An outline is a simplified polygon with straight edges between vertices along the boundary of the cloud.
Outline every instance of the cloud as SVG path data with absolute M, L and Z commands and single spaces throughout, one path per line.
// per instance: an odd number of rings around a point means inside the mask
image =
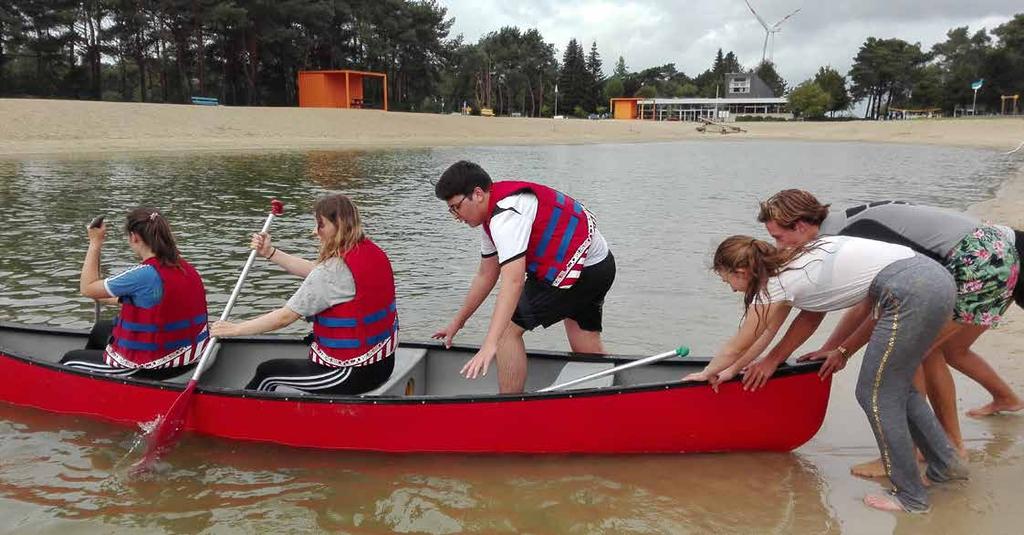
M 608 73 L 619 56 L 623 57 L 631 71 L 674 62 L 677 68 L 693 77 L 708 68 L 717 50 L 734 51 L 744 66 L 753 67 L 760 61 L 765 32 L 742 0 L 637 0 L 621 2 L 602 0 L 528 0 L 515 2 L 487 0 L 441 0 L 455 22 L 453 33 L 463 33 L 467 42 L 475 42 L 480 37 L 503 26 L 537 29 L 561 54 L 570 38 L 577 38 L 587 50 L 595 40 Z M 969 2 L 962 0 L 870 0 L 835 2 L 788 0 L 750 0 L 753 7 L 771 24 L 798 7 L 802 10 L 784 24 L 774 41 L 774 59 L 780 73 L 792 86 L 812 76 L 820 66 L 829 65 L 846 74 L 858 49 L 867 37 L 900 38 L 910 42 L 920 42 L 925 50 L 945 39 L 946 32 L 958 26 L 968 26 L 972 32 L 985 27 L 990 30 L 1024 10 L 1018 0 L 984 0 Z

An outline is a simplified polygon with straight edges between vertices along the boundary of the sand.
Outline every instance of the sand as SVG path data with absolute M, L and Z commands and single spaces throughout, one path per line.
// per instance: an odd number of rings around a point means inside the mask
M 697 133 L 694 123 L 606 120 L 499 118 L 336 109 L 205 106 L 27 99 L 0 99 L 0 155 L 65 154 L 135 151 L 209 151 L 378 148 L 472 145 L 553 144 L 647 142 L 695 139 L 780 139 L 920 143 L 991 148 L 1008 151 L 1024 140 L 1024 119 L 914 120 L 910 121 L 823 123 L 736 123 L 748 132 L 726 135 L 717 132 Z
M 822 123 L 740 123 L 748 132 L 739 134 L 697 133 L 694 123 L 497 118 L 325 109 L 208 107 L 183 105 L 0 99 L 0 157 L 99 155 L 116 152 L 244 151 L 422 147 L 426 146 L 654 142 L 678 140 L 739 140 L 776 139 L 925 144 L 993 149 L 993 157 L 1010 159 L 1018 165 L 994 198 L 970 209 L 987 219 L 1024 229 L 1024 149 L 1012 155 L 1002 155 L 1024 141 L 1024 118 Z M 867 510 L 858 500 L 867 491 L 878 491 L 878 482 L 855 479 L 847 474 L 848 465 L 877 454 L 863 417 L 852 396 L 857 368 L 853 365 L 836 378 L 828 419 L 817 439 L 796 454 L 814 463 L 822 479 L 821 497 L 828 505 L 830 519 L 821 524 L 823 532 L 838 525 L 844 533 L 1018 533 L 1024 518 L 1022 483 L 1024 479 L 1024 415 L 1002 415 L 978 421 L 964 416 L 962 411 L 988 401 L 982 388 L 958 376 L 963 431 L 970 451 L 972 481 L 932 492 L 934 512 L 923 516 L 895 515 Z M 1024 313 L 1014 305 L 1003 326 L 984 335 L 975 346 L 1019 392 L 1024 393 Z

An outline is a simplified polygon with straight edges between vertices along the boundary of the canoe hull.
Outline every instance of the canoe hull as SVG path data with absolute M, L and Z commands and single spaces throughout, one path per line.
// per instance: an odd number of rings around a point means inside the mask
M 827 407 L 830 384 L 811 372 L 784 375 L 773 379 L 765 389 L 755 393 L 743 392 L 738 381 L 725 384 L 716 395 L 707 385 L 675 383 L 538 395 L 435 398 L 317 398 L 249 395 L 232 391 L 198 390 L 185 430 L 223 438 L 274 443 L 309 448 L 390 452 L 512 453 L 549 454 L 586 453 L 603 454 L 670 453 L 757 450 L 789 451 L 807 442 L 820 428 Z M 65 414 L 81 415 L 130 426 L 156 419 L 179 396 L 181 386 L 98 377 L 0 352 L 0 401 Z

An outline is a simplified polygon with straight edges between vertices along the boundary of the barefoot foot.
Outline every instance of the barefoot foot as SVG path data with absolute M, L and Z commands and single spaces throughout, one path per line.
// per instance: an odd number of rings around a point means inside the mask
M 873 478 L 886 477 L 887 475 L 880 458 L 876 460 L 856 465 L 851 468 L 851 474 L 855 476 L 867 478 Z
M 1024 409 L 1024 402 L 1019 399 L 1008 401 L 995 401 L 980 407 L 967 411 L 967 415 L 974 418 L 982 418 L 1003 412 L 1016 412 Z
M 884 511 L 893 512 L 902 512 L 905 510 L 893 496 L 866 495 L 863 500 L 864 504 L 872 508 Z

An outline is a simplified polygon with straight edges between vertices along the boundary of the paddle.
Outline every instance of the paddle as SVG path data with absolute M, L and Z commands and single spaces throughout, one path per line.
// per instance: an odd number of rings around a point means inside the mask
M 538 390 L 539 393 L 548 392 L 586 382 L 598 378 L 632 368 L 649 364 L 675 356 L 684 357 L 689 354 L 689 347 L 681 346 L 674 350 L 640 359 L 609 369 L 594 373 L 569 381 L 556 385 L 551 386 Z
M 185 389 L 177 398 L 165 415 L 160 418 L 148 436 L 147 447 L 144 458 L 133 466 L 132 472 L 137 473 L 145 470 L 173 445 L 184 425 L 191 403 L 193 393 L 217 342 L 217 338 L 213 337 L 209 339 L 194 372 Z M 220 318 L 222 322 L 227 319 L 256 256 L 256 250 L 251 250 L 246 262 Z M 282 202 L 274 198 L 271 202 L 271 210 L 260 232 L 265 232 L 269 229 L 274 217 L 282 215 L 284 211 Z

